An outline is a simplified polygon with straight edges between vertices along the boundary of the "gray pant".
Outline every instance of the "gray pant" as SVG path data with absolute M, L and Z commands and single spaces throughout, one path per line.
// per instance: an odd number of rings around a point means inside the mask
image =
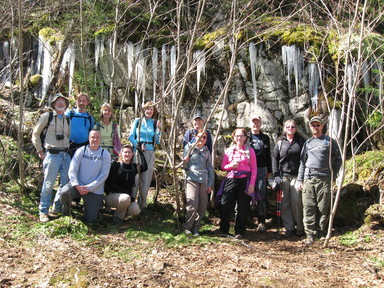
M 184 229 L 192 230 L 196 232 L 200 229 L 201 225 L 201 221 L 206 211 L 208 202 L 207 185 L 206 183 L 199 183 L 191 180 L 187 180 L 186 187 L 186 221 L 184 225 Z
M 280 184 L 283 191 L 283 194 L 281 210 L 283 224 L 286 230 L 292 230 L 296 229 L 297 231 L 304 232 L 303 221 L 303 207 L 302 200 L 301 191 L 298 191 L 295 187 L 297 177 L 283 177 L 283 182 Z
M 304 218 L 304 223 L 305 233 L 309 236 L 315 237 L 317 232 L 322 233 L 322 236 L 325 236 L 327 232 L 328 217 L 329 217 L 331 197 L 330 182 L 327 176 L 321 178 L 314 178 L 308 179 L 304 181 L 303 191 L 302 198 L 303 196 Z
M 102 204 L 103 200 L 103 195 L 96 194 L 91 192 L 85 195 L 81 195 L 76 189 L 76 188 L 71 185 L 71 183 L 69 183 L 59 190 L 60 199 L 62 204 L 62 212 L 63 216 L 69 216 L 71 212 L 71 201 L 74 199 L 82 198 L 84 202 L 84 213 L 83 218 L 85 222 L 91 223 L 97 220 L 100 208 Z

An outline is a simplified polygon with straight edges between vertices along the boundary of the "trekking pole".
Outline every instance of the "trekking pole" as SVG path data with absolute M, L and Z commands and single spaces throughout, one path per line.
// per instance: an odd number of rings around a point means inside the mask
M 281 217 L 281 213 L 282 195 L 282 190 L 280 186 L 281 185 L 276 185 L 275 189 L 276 193 L 276 207 L 277 205 L 276 215 L 278 218 L 277 234 L 277 238 L 279 238 L 280 222 Z

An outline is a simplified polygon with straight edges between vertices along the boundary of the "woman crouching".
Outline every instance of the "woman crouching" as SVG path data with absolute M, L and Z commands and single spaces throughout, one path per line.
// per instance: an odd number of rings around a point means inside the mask
M 134 154 L 133 147 L 129 145 L 125 145 L 121 150 L 119 156 L 118 161 L 113 161 L 111 165 L 109 176 L 106 182 L 105 189 L 107 194 L 105 199 L 106 209 L 109 210 L 114 207 L 115 211 L 113 217 L 114 221 L 119 223 L 124 221 L 129 215 L 133 216 L 138 215 L 141 211 L 138 204 L 135 200 L 137 193 L 137 164 L 132 161 Z
M 196 136 L 196 142 L 187 144 L 184 149 L 184 167 L 186 174 L 186 221 L 184 225 L 184 231 L 187 235 L 192 233 L 195 237 L 199 235 L 199 230 L 201 226 L 201 221 L 206 211 L 208 202 L 208 194 L 211 193 L 214 182 L 214 172 L 211 160 L 211 156 L 209 151 L 205 145 L 207 140 L 207 136 L 206 132 L 199 132 Z

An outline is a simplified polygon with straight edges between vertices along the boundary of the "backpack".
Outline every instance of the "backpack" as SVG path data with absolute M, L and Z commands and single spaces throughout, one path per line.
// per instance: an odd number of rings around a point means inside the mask
M 83 118 L 85 122 L 87 118 L 88 119 L 90 123 L 89 129 L 89 133 L 93 128 L 92 121 L 92 116 L 87 112 L 86 112 L 88 116 L 87 117 L 83 116 L 76 115 L 75 116 L 74 111 L 72 108 L 70 111 L 69 118 L 71 121 L 73 117 L 79 118 Z M 86 125 L 86 122 L 85 123 Z
M 40 139 L 42 144 L 43 150 L 44 151 L 45 151 L 45 147 L 44 146 L 47 130 L 50 124 L 53 119 L 53 111 L 49 111 L 49 115 L 47 123 L 40 135 Z M 67 117 L 65 117 L 67 121 L 68 127 L 70 124 L 70 119 Z
M 154 134 L 153 139 L 153 144 L 154 150 L 156 145 L 155 141 L 155 137 L 157 126 L 157 121 L 159 120 L 152 119 L 154 120 L 153 123 Z M 139 122 L 141 125 L 141 119 L 140 117 L 138 122 L 137 120 L 135 127 L 134 126 L 135 135 L 135 139 L 137 139 L 137 135 L 136 131 L 139 125 Z

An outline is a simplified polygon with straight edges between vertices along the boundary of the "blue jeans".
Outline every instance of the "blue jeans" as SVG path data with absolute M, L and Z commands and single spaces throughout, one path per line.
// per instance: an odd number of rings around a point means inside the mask
M 68 171 L 71 159 L 69 154 L 65 152 L 60 152 L 57 154 L 53 154 L 46 152 L 45 158 L 43 162 L 44 179 L 40 198 L 39 213 L 42 214 L 48 214 L 50 207 L 52 203 L 52 192 L 54 184 L 56 180 L 57 174 L 60 173 L 60 188 L 69 182 Z M 55 199 L 54 205 L 57 209 L 61 209 L 61 204 L 58 199 Z

